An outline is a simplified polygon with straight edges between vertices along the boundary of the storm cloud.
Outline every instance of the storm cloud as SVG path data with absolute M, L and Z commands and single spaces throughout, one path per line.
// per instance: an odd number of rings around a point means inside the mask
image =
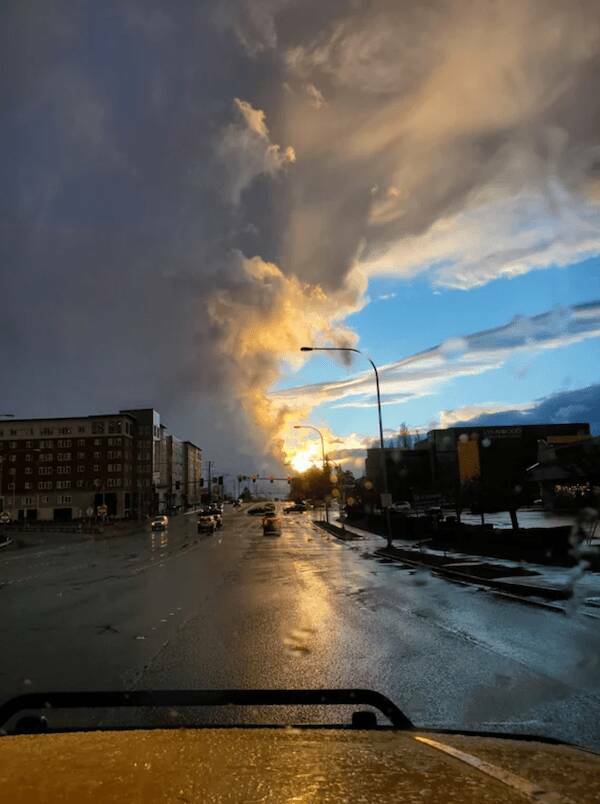
M 566 264 L 600 252 L 600 98 L 595 85 L 599 65 L 600 15 L 595 1 L 528 0 L 515 4 L 438 0 L 425 3 L 264 0 L 167 4 L 162 2 L 42 3 L 8 0 L 0 11 L 2 126 L 0 132 L 0 171 L 4 189 L 0 217 L 0 276 L 3 310 L 0 325 L 3 406 L 19 415 L 64 415 L 153 404 L 180 435 L 194 439 L 222 464 L 253 470 L 257 458 L 268 461 L 278 454 L 289 413 L 267 394 L 286 364 L 297 365 L 299 344 L 318 337 L 337 344 L 356 342 L 343 320 L 365 303 L 369 277 L 384 274 L 403 279 L 425 271 L 433 283 L 465 288 L 555 264 Z

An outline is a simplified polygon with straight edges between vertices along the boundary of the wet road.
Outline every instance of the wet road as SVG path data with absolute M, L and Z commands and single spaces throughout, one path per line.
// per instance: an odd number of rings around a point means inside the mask
M 0 555 L 1 625 L 0 691 L 3 699 L 20 692 L 59 689 L 262 687 L 371 687 L 387 694 L 419 725 L 533 732 L 600 746 L 600 632 L 598 621 L 577 613 L 570 617 L 500 599 L 490 593 L 376 560 L 361 542 L 343 543 L 315 528 L 306 515 L 285 518 L 283 534 L 277 539 L 263 537 L 259 520 L 242 513 L 226 514 L 224 530 L 212 536 L 197 537 L 193 516 L 172 518 L 167 534 L 152 534 L 146 530 L 105 541 L 59 544 L 4 550 Z

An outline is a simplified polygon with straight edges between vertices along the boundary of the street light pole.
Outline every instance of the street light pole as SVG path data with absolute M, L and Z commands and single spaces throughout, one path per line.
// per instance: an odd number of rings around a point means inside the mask
M 294 425 L 294 429 L 310 429 L 318 433 L 320 437 L 322 449 L 322 459 L 323 471 L 325 475 L 327 465 L 325 452 L 324 441 L 322 433 L 318 428 L 311 425 Z M 327 495 L 325 495 L 325 507 L 326 523 L 329 524 L 329 511 L 328 504 Z
M 360 355 L 366 358 L 374 369 L 375 376 L 378 414 L 381 468 L 383 484 L 383 493 L 381 503 L 385 513 L 387 537 L 387 543 L 388 547 L 392 547 L 392 537 L 391 522 L 389 506 L 389 489 L 383 432 L 380 387 L 379 376 L 377 368 L 373 360 L 356 348 L 346 347 L 310 347 L 304 346 L 299 350 L 304 352 L 321 351 L 333 351 L 352 352 Z

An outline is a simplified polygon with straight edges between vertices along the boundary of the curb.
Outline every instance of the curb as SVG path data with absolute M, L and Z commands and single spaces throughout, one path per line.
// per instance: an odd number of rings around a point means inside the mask
M 489 587 L 495 591 L 521 599 L 526 597 L 523 590 L 528 590 L 532 596 L 553 599 L 567 599 L 571 597 L 570 591 L 556 588 L 551 589 L 540 587 L 531 587 L 526 584 L 501 581 L 494 579 L 483 578 L 447 568 L 443 568 L 406 558 L 389 552 L 385 549 L 378 549 L 375 554 L 429 569 L 441 576 L 463 581 L 475 585 Z
M 444 568 L 444 569 L 387 552 L 386 548 L 380 548 L 371 554 L 375 557 L 382 557 L 417 568 L 427 569 L 438 576 L 463 585 L 483 587 L 496 596 L 515 602 L 552 611 L 566 616 L 567 613 L 563 607 L 558 604 L 542 600 L 538 600 L 511 592 L 509 587 L 523 587 L 523 584 L 511 584 L 496 582 L 492 579 L 485 579 Z M 351 540 L 340 537 L 340 529 L 333 525 L 328 526 L 324 523 L 316 522 L 314 524 L 345 542 Z M 540 590 L 536 588 L 534 593 L 538 597 L 544 597 L 543 592 L 549 590 Z

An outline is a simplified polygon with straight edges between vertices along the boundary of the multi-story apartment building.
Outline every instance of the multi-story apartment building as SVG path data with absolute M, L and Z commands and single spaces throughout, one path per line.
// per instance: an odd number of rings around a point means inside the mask
M 95 514 L 100 506 L 105 506 L 109 514 L 116 517 L 141 517 L 183 506 L 187 501 L 184 493 L 189 483 L 188 470 L 199 478 L 201 467 L 201 451 L 195 446 L 171 437 L 161 423 L 159 414 L 151 408 L 110 414 L 79 417 L 13 420 L 0 423 L 0 511 L 7 511 L 12 519 L 69 520 Z
M 194 506 L 200 503 L 203 489 L 202 472 L 202 453 L 201 449 L 190 441 L 185 441 L 183 455 L 183 495 L 184 505 L 189 506 Z
M 134 483 L 134 460 L 135 420 L 125 413 L 84 417 L 16 420 L 0 423 L 0 505 L 15 518 L 68 520 L 85 516 L 90 508 L 93 512 L 98 505 L 106 505 L 109 512 L 117 516 L 128 516 L 132 510 Z

